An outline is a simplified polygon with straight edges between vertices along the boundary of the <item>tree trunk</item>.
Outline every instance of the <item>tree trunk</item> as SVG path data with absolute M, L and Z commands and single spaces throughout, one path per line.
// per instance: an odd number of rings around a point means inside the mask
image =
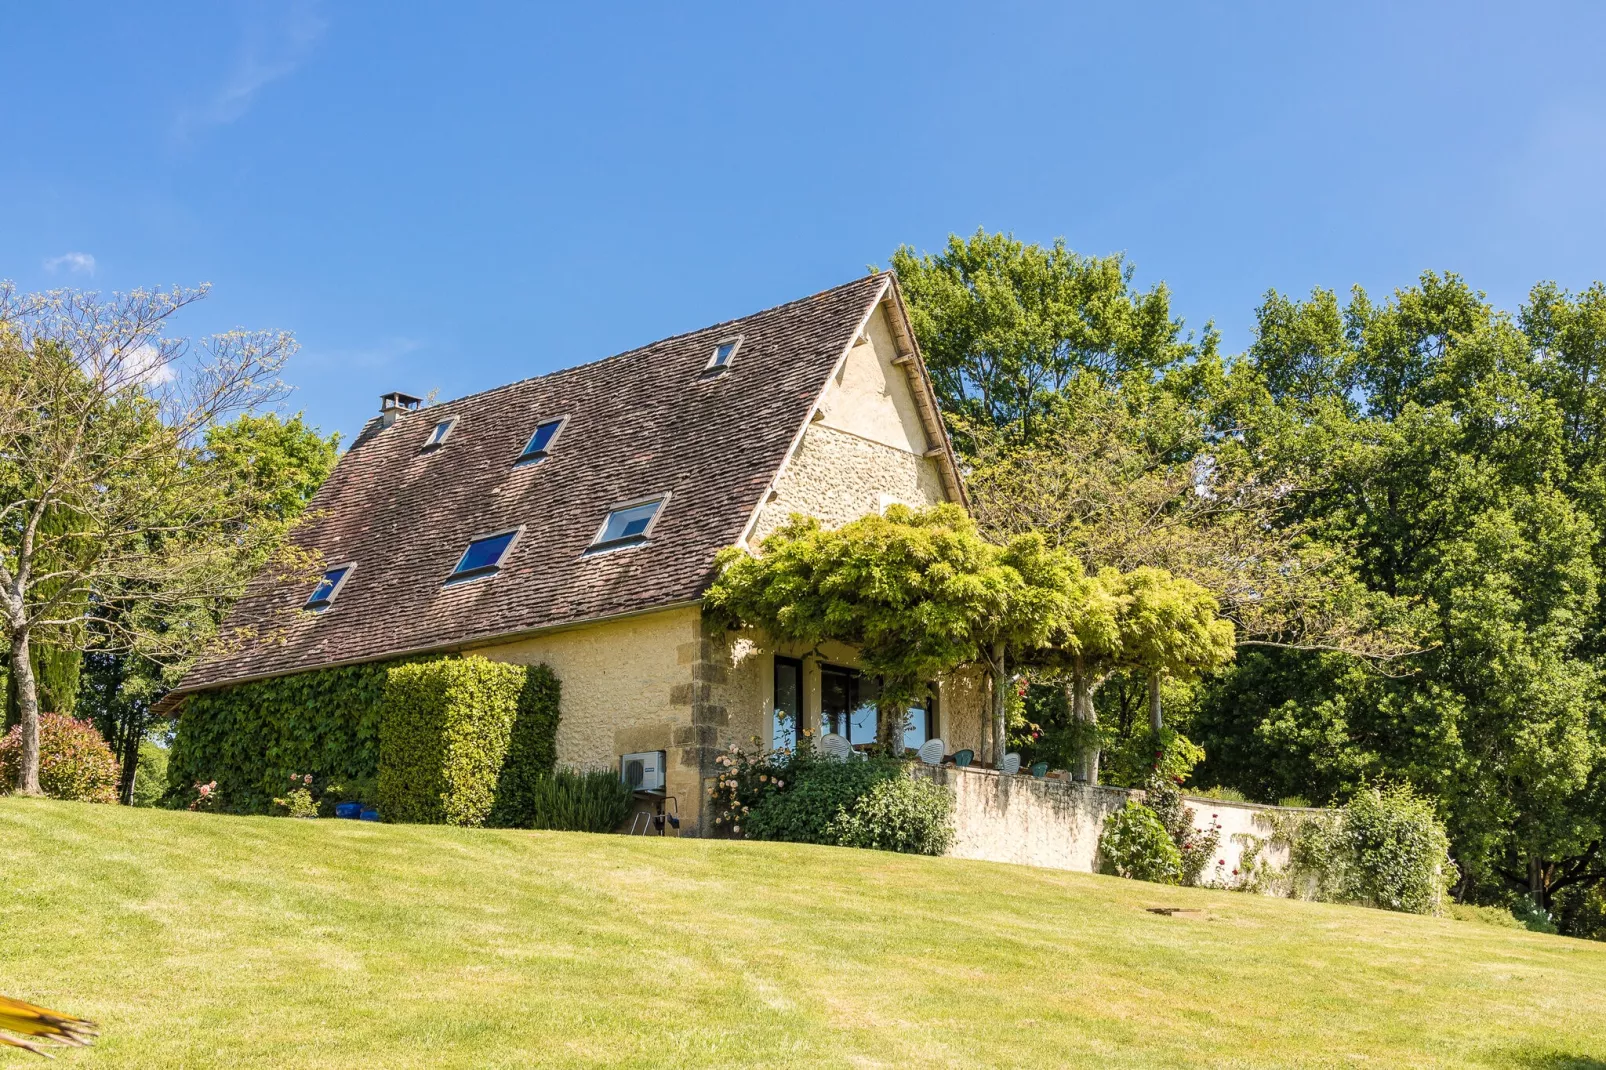
M 15 683 L 21 723 L 21 762 L 16 789 L 22 795 L 41 795 L 39 777 L 40 747 L 39 734 L 40 730 L 37 686 L 30 655 L 30 636 L 27 628 L 16 628 L 12 635 L 10 671 Z
M 1088 733 L 1081 752 L 1078 771 L 1085 782 L 1096 786 L 1098 782 L 1100 752 L 1096 737 L 1097 715 L 1092 700 L 1090 681 L 1082 658 L 1078 656 L 1075 661 L 1072 676 L 1072 718 Z
M 1149 710 L 1151 731 L 1157 738 L 1160 734 L 1163 726 L 1161 691 L 1161 677 L 1158 671 L 1149 676 Z
M 1003 642 L 994 642 L 991 653 L 991 665 L 993 677 L 992 730 L 992 763 L 995 769 L 1000 766 L 1007 750 L 1006 727 L 1007 699 L 1005 689 L 1009 684 L 1006 671 L 1005 648 Z
M 143 739 L 143 717 L 137 706 L 130 710 L 123 733 L 122 746 L 122 758 L 119 785 L 119 800 L 124 805 L 132 805 L 132 794 L 139 758 L 140 745 Z
M 886 754 L 899 757 L 903 752 L 902 742 L 907 720 L 907 710 L 901 703 L 888 703 L 884 695 L 877 700 L 877 712 L 878 742 Z

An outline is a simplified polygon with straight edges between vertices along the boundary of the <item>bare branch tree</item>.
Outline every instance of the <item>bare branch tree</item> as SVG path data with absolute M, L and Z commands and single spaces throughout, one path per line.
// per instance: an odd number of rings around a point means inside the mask
M 220 487 L 203 464 L 206 429 L 235 413 L 274 403 L 287 393 L 278 373 L 297 346 L 289 333 L 236 331 L 194 340 L 166 334 L 171 317 L 207 294 L 206 287 L 102 295 L 75 291 L 22 294 L 0 283 L 0 634 L 6 642 L 22 719 L 21 793 L 38 793 L 38 693 L 29 650 L 36 635 L 138 651 L 156 660 L 188 656 L 213 637 L 214 606 L 237 595 L 253 567 L 271 559 L 281 532 L 257 520 L 248 489 Z M 306 565 L 285 557 L 286 569 Z

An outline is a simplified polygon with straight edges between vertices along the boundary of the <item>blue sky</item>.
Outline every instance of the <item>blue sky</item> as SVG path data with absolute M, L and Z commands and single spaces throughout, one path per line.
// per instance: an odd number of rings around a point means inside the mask
M 1298 14 L 1292 4 L 851 4 L 761 5 L 286 4 L 26 5 L 10 10 L 0 52 L 6 150 L 0 158 L 0 274 L 27 289 L 213 283 L 214 295 L 180 322 L 186 334 L 242 326 L 294 330 L 304 347 L 286 373 L 298 389 L 288 406 L 350 436 L 390 388 L 449 397 L 591 359 L 806 294 L 852 278 L 905 242 L 925 250 L 980 227 L 1134 259 L 1142 286 L 1165 280 L 1190 326 L 1214 319 L 1231 351 L 1248 344 L 1253 308 L 1264 290 L 1404 286 L 1425 268 L 1456 270 L 1509 308 L 1540 278 L 1578 289 L 1606 274 L 1606 5 L 1336 4 Z

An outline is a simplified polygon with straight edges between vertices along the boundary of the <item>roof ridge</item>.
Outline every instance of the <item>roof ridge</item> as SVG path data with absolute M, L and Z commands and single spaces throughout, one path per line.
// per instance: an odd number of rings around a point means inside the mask
M 690 336 L 812 301 L 828 295 L 860 285 L 870 280 L 881 280 L 891 275 L 891 271 L 877 271 L 805 296 L 722 321 L 669 335 L 630 349 L 592 360 L 506 383 L 424 406 L 402 416 L 431 411 L 440 407 L 468 401 L 535 381 L 589 368 Z

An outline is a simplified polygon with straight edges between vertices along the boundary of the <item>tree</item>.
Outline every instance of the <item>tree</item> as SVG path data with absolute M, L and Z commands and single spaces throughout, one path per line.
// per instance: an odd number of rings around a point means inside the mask
M 1161 284 L 1141 293 L 1132 288 L 1132 267 L 1119 255 L 1101 258 L 1077 255 L 1058 239 L 1048 248 L 980 230 L 967 240 L 953 234 L 939 255 L 921 255 L 904 245 L 890 259 L 910 306 L 911 320 L 952 428 L 963 439 L 973 427 L 1010 428 L 1028 439 L 1056 397 L 1084 375 L 1110 390 L 1129 378 L 1148 379 L 1195 358 L 1208 358 L 1215 352 L 1216 334 L 1208 325 L 1198 343 L 1182 335 L 1182 322 L 1171 317 L 1168 290 Z
M 235 331 L 192 343 L 163 333 L 171 316 L 206 293 L 206 289 L 100 295 L 66 291 L 26 296 L 0 286 L 0 554 L 0 634 L 6 641 L 21 716 L 23 756 L 18 791 L 37 794 L 39 690 L 31 650 L 35 636 L 82 627 L 101 647 L 132 650 L 157 660 L 183 655 L 210 637 L 205 609 L 243 587 L 246 562 L 259 561 L 282 532 L 270 524 L 246 523 L 256 504 L 249 490 L 225 487 L 201 461 L 206 430 L 226 415 L 276 400 L 284 389 L 276 376 L 295 344 L 288 334 Z M 68 515 L 57 534 L 47 521 L 58 510 Z
M 908 705 L 928 682 L 959 667 L 986 660 L 993 670 L 994 719 L 1003 717 L 1003 678 L 1012 651 L 1044 641 L 1060 622 L 1072 563 L 1029 536 L 1004 549 L 985 542 L 961 507 L 946 504 L 919 511 L 894 504 L 884 515 L 872 514 L 830 530 L 811 518 L 797 517 L 764 540 L 757 557 L 739 548 L 727 548 L 718 559 L 718 575 L 704 599 L 709 618 L 730 628 L 758 627 L 776 641 L 815 646 L 831 640 L 855 647 L 865 668 L 883 679 L 878 704 L 878 742 L 890 752 L 899 753 Z
M 203 449 L 196 460 L 230 499 L 249 504 L 250 510 L 237 521 L 243 527 L 264 524 L 278 532 L 297 519 L 338 460 L 339 434 L 323 435 L 299 414 L 284 420 L 275 413 L 246 413 L 206 429 Z M 93 644 L 83 653 L 84 669 L 80 701 L 83 715 L 91 718 L 120 758 L 120 798 L 131 803 L 147 730 L 152 727 L 150 707 L 187 668 L 188 659 L 158 661 L 113 644 L 104 647 Z M 226 591 L 209 605 L 194 605 L 203 631 L 216 631 L 231 601 Z M 240 564 L 245 571 L 255 571 L 277 547 L 254 539 L 257 556 Z

